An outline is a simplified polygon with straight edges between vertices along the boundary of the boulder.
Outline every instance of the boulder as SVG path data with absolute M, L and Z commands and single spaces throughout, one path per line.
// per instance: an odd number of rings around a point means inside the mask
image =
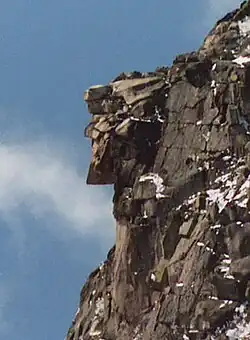
M 105 98 L 110 94 L 111 94 L 112 87 L 108 85 L 105 86 L 101 85 L 95 85 L 97 86 L 93 86 L 86 91 L 84 95 L 84 100 L 88 102 L 90 101 L 94 101 L 99 100 Z

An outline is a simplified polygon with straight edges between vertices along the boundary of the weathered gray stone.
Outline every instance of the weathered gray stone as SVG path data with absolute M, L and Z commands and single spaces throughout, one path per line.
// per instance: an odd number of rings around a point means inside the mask
M 147 200 L 155 197 L 156 195 L 156 187 L 153 181 L 148 180 L 142 182 L 138 181 L 135 185 L 133 190 L 134 194 L 134 199 L 137 200 Z
M 199 88 L 203 86 L 208 82 L 210 77 L 211 61 L 209 62 L 199 62 L 191 64 L 189 64 L 186 70 L 186 76 L 189 82 L 194 86 Z
M 210 152 L 220 152 L 226 150 L 230 147 L 230 138 L 228 128 L 228 126 L 213 126 L 209 138 L 210 136 L 207 146 L 207 150 Z
M 94 128 L 90 128 L 92 129 L 87 129 L 86 132 L 86 136 L 94 140 L 99 138 L 100 136 L 101 135 L 99 131 Z
M 150 97 L 156 91 L 162 88 L 165 84 L 164 80 L 160 77 L 147 77 L 149 78 L 133 79 L 128 79 L 115 82 L 111 84 L 113 88 L 113 96 L 123 97 L 125 101 L 129 106 L 140 100 Z
M 199 89 L 194 87 L 190 84 L 184 81 L 180 81 L 172 86 L 170 90 L 168 95 L 167 106 L 168 109 L 170 114 L 169 117 L 169 122 L 176 122 L 178 119 L 179 115 L 185 107 L 189 107 L 192 108 L 196 105 L 198 101 L 197 96 Z M 181 93 L 184 95 L 180 96 L 180 94 Z
M 189 237 L 190 236 L 197 221 L 195 220 L 197 219 L 191 219 L 188 221 L 184 222 L 180 228 L 179 232 L 180 236 L 187 237 Z
M 245 278 L 249 279 L 250 277 L 250 256 L 246 256 L 246 257 L 233 261 L 230 266 L 230 272 L 234 275 L 236 279 L 240 279 Z
M 237 307 L 237 303 L 224 303 L 223 301 L 211 300 L 205 300 L 207 301 L 202 301 L 198 303 L 196 307 L 195 316 L 193 320 L 194 323 L 198 329 L 207 329 L 209 330 L 214 322 L 217 318 L 221 318 L 229 312 L 233 313 L 234 309 Z M 226 317 L 225 320 L 226 322 Z
M 109 121 L 105 120 L 106 121 L 99 121 L 99 122 L 95 124 L 95 129 L 99 131 L 105 133 L 103 132 L 107 132 L 111 130 L 112 130 L 113 126 L 111 125 Z
M 101 104 L 104 112 L 111 113 L 116 113 L 120 108 L 121 110 L 121 106 L 122 106 L 120 101 L 116 100 L 106 99 L 104 99 Z
M 91 101 L 87 102 L 88 107 L 88 111 L 92 114 L 96 114 L 98 115 L 103 114 L 107 114 L 104 109 L 102 104 L 102 100 L 97 100 L 95 101 Z
M 129 130 L 133 123 L 131 120 L 131 118 L 128 118 L 126 119 L 115 128 L 115 133 L 120 136 L 124 136 L 124 137 L 129 135 Z
M 234 125 L 239 124 L 239 118 L 238 107 L 233 105 L 229 105 L 228 107 L 227 114 L 227 121 L 228 121 L 230 125 Z
M 112 89 L 111 86 L 108 86 L 98 85 L 90 88 L 85 92 L 84 96 L 84 100 L 88 102 L 91 101 L 95 101 L 106 97 L 110 94 Z
M 143 203 L 143 213 L 145 217 L 146 218 L 150 217 L 154 217 L 157 216 L 157 204 L 155 199 L 151 199 L 149 200 L 145 200 L 147 201 Z
M 173 64 L 186 63 L 199 62 L 199 57 L 197 53 L 196 52 L 193 52 L 189 53 L 181 54 L 177 56 L 176 57 L 173 62 Z
M 246 303 L 249 299 L 249 289 L 247 282 L 250 277 L 250 251 L 249 148 L 248 118 L 250 114 L 250 69 L 232 61 L 235 57 L 232 50 L 239 55 L 245 52 L 250 39 L 240 34 L 239 24 L 234 18 L 238 15 L 242 16 L 242 9 L 223 18 L 209 34 L 198 53 L 178 57 L 173 66 L 153 73 L 133 72 L 121 75 L 107 87 L 113 91 L 100 87 L 89 92 L 86 99 L 95 115 L 86 133 L 92 140 L 93 156 L 87 182 L 93 184 L 114 184 L 113 213 L 116 220 L 116 241 L 103 267 L 92 273 L 86 283 L 81 294 L 80 311 L 72 326 L 73 331 L 67 340 L 91 340 L 95 337 L 120 340 L 143 339 L 148 340 L 172 339 L 181 340 L 187 336 L 193 340 L 225 338 L 236 312 L 235 307 L 245 308 L 248 315 L 250 310 Z M 103 317 L 98 320 L 96 305 L 98 298 L 104 301 Z M 148 174 L 155 179 L 142 181 Z M 98 127 L 101 132 L 97 136 L 93 131 Z M 247 11 L 250 15 L 250 4 L 246 3 Z M 163 198 L 155 197 L 161 192 Z
M 219 218 L 219 211 L 218 204 L 215 202 L 209 206 L 208 207 L 208 217 L 211 221 L 212 224 L 213 222 L 213 224 L 217 222 Z
M 201 210 L 205 210 L 206 208 L 206 196 L 205 194 L 201 194 L 196 198 L 195 205 L 195 209 L 199 211 Z

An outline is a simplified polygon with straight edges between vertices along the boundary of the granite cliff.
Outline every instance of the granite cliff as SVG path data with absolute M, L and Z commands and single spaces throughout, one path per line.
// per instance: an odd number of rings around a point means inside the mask
M 91 87 L 84 95 L 92 120 L 85 130 L 86 136 L 91 139 L 93 154 L 86 183 L 98 185 L 114 184 L 113 211 L 116 222 L 116 241 L 103 265 L 92 273 L 82 289 L 79 307 L 66 340 L 147 340 L 250 339 L 250 120 L 250 3 L 246 0 L 240 7 L 217 22 L 198 51 L 177 56 L 171 67 L 159 67 L 153 72 L 146 73 L 134 72 L 121 74 L 107 85 Z

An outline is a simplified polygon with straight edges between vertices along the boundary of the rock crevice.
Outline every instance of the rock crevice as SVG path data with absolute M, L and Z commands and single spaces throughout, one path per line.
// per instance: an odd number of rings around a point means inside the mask
M 80 340 L 201 339 L 245 339 L 250 338 L 249 280 L 250 276 L 250 120 L 250 48 L 250 5 L 247 0 L 236 10 L 228 14 L 216 24 L 198 51 L 178 56 L 171 67 L 160 67 L 149 73 L 132 72 L 122 74 L 105 86 L 93 86 L 84 94 L 92 120 L 85 130 L 85 135 L 91 139 L 93 154 L 87 180 L 90 185 L 114 184 L 113 211 L 116 221 L 116 242 L 103 265 L 92 273 L 82 290 L 79 308 L 66 340 Z

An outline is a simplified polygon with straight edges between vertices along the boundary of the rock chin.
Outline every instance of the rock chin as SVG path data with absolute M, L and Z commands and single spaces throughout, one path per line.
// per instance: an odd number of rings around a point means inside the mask
M 92 118 L 84 134 L 91 139 L 93 154 L 87 180 L 88 184 L 114 184 L 113 212 L 116 220 L 116 242 L 103 265 L 92 273 L 82 289 L 79 307 L 67 336 L 67 340 L 92 340 L 225 339 L 250 339 L 250 284 L 250 82 L 250 5 L 247 0 L 236 10 L 228 14 L 217 23 L 198 51 L 178 56 L 171 67 L 160 67 L 149 73 L 123 73 L 107 85 L 91 87 L 84 95 Z

